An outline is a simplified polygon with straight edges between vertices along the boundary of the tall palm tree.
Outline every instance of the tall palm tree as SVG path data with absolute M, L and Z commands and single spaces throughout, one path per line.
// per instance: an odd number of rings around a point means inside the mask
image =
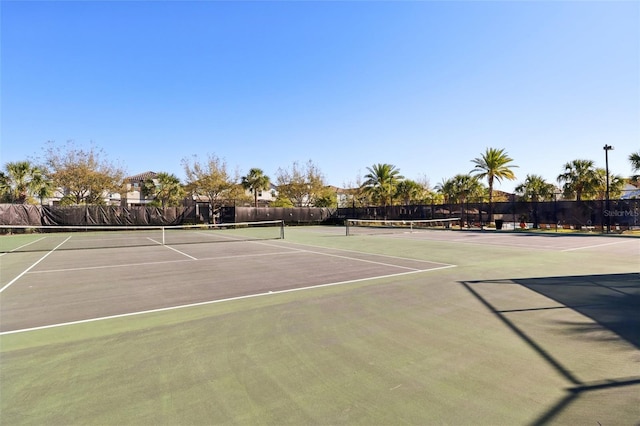
M 481 156 L 472 160 L 475 166 L 471 173 L 474 173 L 479 179 L 486 178 L 487 180 L 489 196 L 489 216 L 488 221 L 491 222 L 492 214 L 493 190 L 495 181 L 501 182 L 504 179 L 513 180 L 516 178 L 514 173 L 511 169 L 518 166 L 510 165 L 513 161 L 503 149 L 487 148 Z
M 47 180 L 42 170 L 28 161 L 18 161 L 5 164 L 5 173 L 2 178 L 3 182 L 2 186 L 6 197 L 12 202 L 22 204 L 28 202 L 30 197 L 40 193 L 42 186 L 46 184 Z
M 394 165 L 377 163 L 371 167 L 367 167 L 368 173 L 363 177 L 366 179 L 362 186 L 365 192 L 382 201 L 384 206 L 392 205 L 394 191 L 398 182 L 404 178 L 400 173 L 399 169 Z
M 559 183 L 563 184 L 564 197 L 571 197 L 575 196 L 577 201 L 581 201 L 585 195 L 593 194 L 597 190 L 599 183 L 599 179 L 594 165 L 594 161 L 590 160 L 584 160 L 576 159 L 564 165 L 565 172 L 559 175 L 557 179 Z
M 258 192 L 262 190 L 267 190 L 270 186 L 270 178 L 264 174 L 262 170 L 258 168 L 251 168 L 246 176 L 242 177 L 241 182 L 243 188 L 252 192 L 254 196 L 254 207 L 257 207 L 257 202 Z
M 535 202 L 539 201 L 552 200 L 555 192 L 555 187 L 553 184 L 549 183 L 541 176 L 533 174 L 528 174 L 524 182 L 519 185 L 515 188 L 515 192 L 523 199 L 527 201 L 531 201 Z
M 631 154 L 630 154 L 628 158 L 631 164 L 633 172 L 640 172 L 640 151 L 639 151 Z M 640 179 L 640 175 L 635 175 L 631 177 L 633 181 L 639 181 Z

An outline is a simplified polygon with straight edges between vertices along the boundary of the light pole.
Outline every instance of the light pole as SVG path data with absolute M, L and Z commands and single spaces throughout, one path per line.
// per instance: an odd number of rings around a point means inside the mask
M 615 149 L 610 145 L 606 145 L 602 148 L 605 152 L 605 162 L 606 184 L 606 212 L 605 210 L 607 225 L 607 233 L 610 233 L 611 228 L 610 219 L 610 212 L 609 179 L 608 156 L 608 151 Z

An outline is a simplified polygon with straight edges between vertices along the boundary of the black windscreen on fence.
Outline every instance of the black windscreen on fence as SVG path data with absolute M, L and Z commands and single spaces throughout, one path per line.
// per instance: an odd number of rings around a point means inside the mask
M 227 214 L 222 216 L 230 222 L 247 222 L 271 220 L 282 220 L 289 224 L 316 224 L 325 223 L 335 218 L 337 209 L 325 208 L 304 207 L 292 208 L 262 207 L 255 208 L 251 207 L 236 207 L 232 208 L 227 208 Z
M 0 225 L 67 225 L 72 226 L 95 225 L 173 225 L 207 223 L 232 223 L 274 220 L 282 220 L 288 225 L 341 223 L 346 219 L 379 219 L 420 220 L 458 218 L 463 226 L 476 226 L 499 220 L 506 223 L 524 223 L 538 227 L 590 227 L 602 229 L 611 226 L 627 229 L 640 227 L 640 199 L 612 200 L 573 201 L 527 202 L 516 201 L 495 203 L 490 207 L 488 203 L 454 203 L 450 204 L 349 208 L 323 208 L 221 207 L 214 211 L 206 204 L 198 204 L 186 207 L 169 207 L 69 206 L 48 206 L 0 204 Z
M 0 204 L 0 225 L 13 225 L 18 226 L 41 225 L 41 219 L 42 215 L 40 206 L 19 204 Z
M 169 207 L 165 208 L 149 207 L 129 207 L 107 206 L 52 207 L 44 206 L 42 210 L 42 225 L 68 225 L 72 226 L 81 225 L 176 225 L 185 223 L 185 218 L 194 218 L 193 207 Z
M 337 210 L 337 217 L 344 219 L 348 218 L 373 220 L 378 219 L 404 219 L 408 220 L 441 219 L 456 217 L 460 219 L 463 226 L 475 226 L 499 220 L 507 222 L 531 224 L 535 227 L 578 227 L 588 226 L 596 228 L 602 228 L 608 225 L 629 229 L 640 227 L 640 199 L 629 199 L 627 200 L 610 200 L 608 205 L 606 200 L 574 201 L 525 202 L 524 201 L 496 202 L 490 207 L 488 203 L 459 203 L 424 205 L 350 208 L 341 208 Z
M 536 227 L 550 225 L 564 227 L 590 227 L 603 228 L 608 225 L 629 228 L 640 226 L 640 200 L 636 199 L 629 200 L 610 200 L 608 205 L 606 200 L 572 201 L 526 202 L 496 203 L 493 210 L 495 218 L 502 214 L 504 220 L 531 223 Z
M 0 209 L 0 225 L 27 225 L 38 226 L 42 225 L 71 226 L 98 225 L 177 225 L 187 223 L 193 223 L 195 219 L 194 207 L 169 207 L 165 208 L 149 207 L 90 206 L 46 206 L 1 204 Z
M 316 224 L 325 223 L 335 218 L 335 209 L 325 208 L 316 208 L 222 207 L 214 211 L 205 203 L 184 207 L 170 207 L 164 208 L 137 206 L 133 207 L 107 206 L 45 206 L 0 204 L 0 225 L 44 226 L 65 226 L 122 225 L 141 226 L 150 225 L 155 226 L 212 223 L 230 223 L 253 222 L 273 220 L 282 220 L 289 224 Z

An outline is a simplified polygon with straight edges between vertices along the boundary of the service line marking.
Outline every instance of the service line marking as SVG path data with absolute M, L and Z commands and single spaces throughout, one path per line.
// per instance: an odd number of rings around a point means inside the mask
M 198 260 L 197 258 L 181 251 L 169 245 L 162 245 L 165 247 L 173 251 L 189 258 L 193 260 Z
M 438 264 L 448 266 L 455 266 L 455 265 L 442 262 L 404 257 L 383 254 L 366 252 L 347 249 L 312 245 L 300 243 L 287 242 L 288 244 L 299 245 L 305 247 L 312 247 L 316 249 L 320 249 L 359 254 L 362 255 L 376 257 L 381 257 L 421 263 Z M 336 256 L 335 254 L 325 253 L 313 250 L 290 247 L 286 247 L 290 250 L 295 251 L 312 253 L 321 255 Z M 279 247 L 286 248 L 282 245 L 278 244 L 272 244 L 261 242 L 257 242 L 255 243 L 275 247 Z M 361 259 L 343 256 L 348 259 L 361 260 L 366 261 Z M 400 267 L 402 266 L 393 264 L 389 266 Z

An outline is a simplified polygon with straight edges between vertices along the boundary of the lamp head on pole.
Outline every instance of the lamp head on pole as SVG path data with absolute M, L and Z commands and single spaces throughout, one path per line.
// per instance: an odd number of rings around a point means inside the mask
M 613 150 L 614 148 L 614 147 L 610 145 L 606 145 L 602 148 L 606 151 Z

